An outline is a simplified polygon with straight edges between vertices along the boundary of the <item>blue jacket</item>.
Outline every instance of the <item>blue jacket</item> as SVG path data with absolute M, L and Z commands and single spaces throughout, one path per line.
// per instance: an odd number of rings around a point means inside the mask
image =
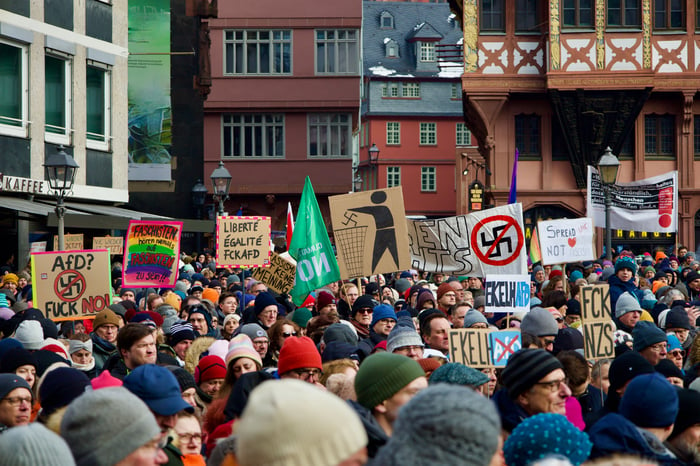
M 529 417 L 529 414 L 519 405 L 514 402 L 509 396 L 506 389 L 501 389 L 494 394 L 493 399 L 501 419 L 502 429 L 510 434 L 525 418 Z
M 608 279 L 610 298 L 612 317 L 615 318 L 615 313 L 616 303 L 621 294 L 628 292 L 638 300 L 641 306 L 643 298 L 643 291 L 638 288 L 631 278 L 627 283 L 620 280 L 617 276 L 613 275 Z

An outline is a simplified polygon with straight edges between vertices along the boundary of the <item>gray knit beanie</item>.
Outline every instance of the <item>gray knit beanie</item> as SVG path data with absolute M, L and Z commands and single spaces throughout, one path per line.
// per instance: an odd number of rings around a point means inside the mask
M 520 327 L 522 333 L 526 333 L 537 337 L 550 336 L 554 336 L 558 334 L 558 324 L 550 312 L 541 307 L 536 307 L 531 309 L 523 319 Z
M 143 401 L 123 387 L 112 387 L 87 392 L 76 399 L 68 406 L 61 423 L 61 433 L 71 449 L 77 466 L 111 466 L 119 462 L 133 452 L 153 439 L 161 432 L 152 413 Z
M 463 328 L 470 328 L 476 323 L 484 323 L 488 325 L 488 321 L 483 314 L 475 309 L 470 309 L 465 315 Z
M 380 449 L 372 464 L 387 466 L 419 466 L 423 465 L 442 466 L 481 466 L 489 464 L 498 447 L 501 426 L 499 417 L 493 404 L 471 389 L 459 385 L 437 384 L 423 390 L 402 407 L 393 427 L 393 433 L 388 443 Z
M 393 353 L 395 349 L 408 346 L 418 346 L 425 347 L 419 335 L 414 329 L 403 326 L 397 325 L 391 331 L 387 339 L 387 352 Z
M 62 438 L 39 423 L 31 423 L 27 425 L 13 427 L 0 435 L 0 450 L 2 454 L 0 462 L 3 466 L 51 466 L 55 465 L 68 466 L 74 466 L 75 462 L 70 449 Z
M 642 312 L 641 306 L 638 300 L 628 292 L 623 292 L 618 298 L 616 302 L 615 309 L 615 315 L 618 319 L 625 314 L 634 311 Z

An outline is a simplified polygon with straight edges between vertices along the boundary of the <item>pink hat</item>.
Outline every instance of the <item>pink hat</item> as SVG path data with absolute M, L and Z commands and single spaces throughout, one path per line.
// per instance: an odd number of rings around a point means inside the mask
M 104 370 L 99 376 L 91 380 L 91 385 L 94 390 L 105 388 L 114 387 L 120 387 L 123 385 L 123 381 L 111 375 L 108 370 Z
M 227 368 L 236 360 L 240 358 L 246 358 L 250 359 L 256 363 L 260 370 L 262 367 L 262 360 L 259 354 L 255 349 L 249 336 L 241 333 L 230 340 L 228 348 L 228 352 L 225 359 Z

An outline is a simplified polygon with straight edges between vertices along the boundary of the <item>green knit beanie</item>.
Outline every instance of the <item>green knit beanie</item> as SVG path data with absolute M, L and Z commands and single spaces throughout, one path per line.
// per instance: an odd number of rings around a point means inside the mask
M 385 352 L 380 352 L 369 356 L 363 361 L 355 378 L 354 384 L 358 403 L 371 410 L 385 400 L 390 398 L 414 380 L 420 377 L 424 377 L 425 373 L 419 364 L 414 360 L 403 355 Z

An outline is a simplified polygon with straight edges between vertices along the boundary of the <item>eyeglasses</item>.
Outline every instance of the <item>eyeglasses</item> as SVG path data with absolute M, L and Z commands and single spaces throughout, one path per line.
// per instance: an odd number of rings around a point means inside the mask
M 182 442 L 187 443 L 194 439 L 195 441 L 200 442 L 202 441 L 202 434 L 200 433 L 180 433 L 176 432 L 176 433 Z
M 561 385 L 561 384 L 566 382 L 566 378 L 556 380 L 547 382 L 538 382 L 533 385 L 536 385 L 541 386 L 547 388 L 549 392 L 554 392 L 558 390 Z
M 300 369 L 295 369 L 291 371 L 296 374 L 303 380 L 308 380 L 312 378 L 316 378 L 316 379 L 320 378 L 323 374 L 322 370 L 316 369 L 307 369 L 304 368 Z
M 555 344 L 553 339 L 545 339 L 543 343 L 545 347 L 548 346 Z
M 650 345 L 649 347 L 652 351 L 657 352 L 665 351 L 667 348 L 667 343 L 663 342 L 658 343 L 653 345 Z
M 668 355 L 675 357 L 684 357 L 685 355 L 685 351 L 676 349 L 668 352 Z
M 369 314 L 373 313 L 373 309 L 369 308 L 362 308 L 355 311 L 358 313 Z
M 295 331 L 293 332 L 284 332 L 281 334 L 285 337 L 297 336 L 297 332 Z
M 449 293 L 446 293 L 442 296 L 451 297 L 456 297 L 456 294 L 451 292 L 447 292 Z
M 32 397 L 7 397 L 2 399 L 2 401 L 7 401 L 10 406 L 15 407 L 19 406 L 23 402 L 27 403 L 31 405 L 32 401 Z

